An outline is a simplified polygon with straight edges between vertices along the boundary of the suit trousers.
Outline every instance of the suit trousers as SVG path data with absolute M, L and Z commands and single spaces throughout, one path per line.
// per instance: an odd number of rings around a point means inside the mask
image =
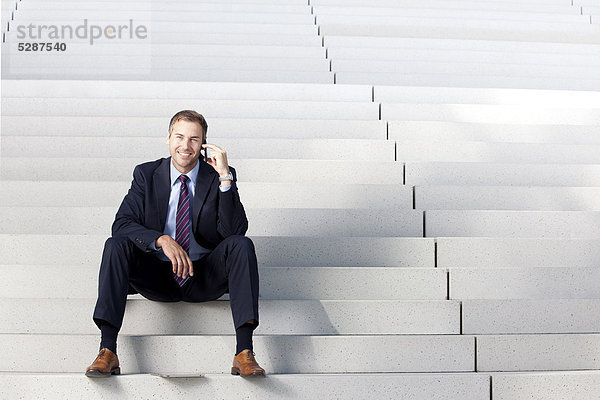
M 194 274 L 181 288 L 173 278 L 172 264 L 161 260 L 151 253 L 145 253 L 126 237 L 110 237 L 105 244 L 99 274 L 99 282 L 98 297 L 93 316 L 94 322 L 100 327 L 101 321 L 106 321 L 120 330 L 124 317 L 127 295 L 137 293 L 150 300 L 164 302 L 204 302 L 218 299 L 225 293 L 229 292 L 234 325 L 236 329 L 248 321 L 255 320 L 257 326 L 259 321 L 258 310 L 259 280 L 257 262 L 253 243 L 248 237 L 235 235 L 223 240 L 212 252 L 193 262 Z

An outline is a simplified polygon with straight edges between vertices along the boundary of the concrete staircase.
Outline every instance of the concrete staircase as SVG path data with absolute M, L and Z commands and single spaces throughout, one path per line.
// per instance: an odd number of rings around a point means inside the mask
M 366 3 L 352 0 L 225 0 L 208 3 L 180 1 L 2 1 L 2 125 L 0 171 L 0 349 L 0 398 L 280 398 L 471 399 L 600 399 L 600 113 L 600 4 L 595 0 L 530 0 L 526 2 L 457 0 L 376 0 Z M 247 210 L 261 272 L 261 325 L 255 338 L 256 357 L 269 374 L 266 379 L 245 380 L 228 374 L 235 341 L 227 299 L 202 304 L 162 304 L 131 296 L 118 346 L 124 375 L 100 381 L 87 379 L 82 373 L 97 352 L 99 334 L 91 319 L 102 247 L 135 164 L 169 154 L 164 139 L 169 118 L 183 107 L 199 110 L 209 120 L 209 141 L 223 145 L 239 174 L 240 193 Z M 89 25 L 137 24 L 147 27 L 146 39 L 65 39 L 66 51 L 18 51 L 18 43 L 37 41 L 18 37 L 19 25 L 81 25 L 86 18 Z M 202 378 L 163 379 L 151 372 L 202 373 Z

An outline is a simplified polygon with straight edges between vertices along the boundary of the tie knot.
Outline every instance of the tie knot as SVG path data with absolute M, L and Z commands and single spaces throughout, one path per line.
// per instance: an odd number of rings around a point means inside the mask
M 189 179 L 186 175 L 182 174 L 183 175 L 180 175 L 178 179 L 180 180 L 182 184 L 186 184 L 187 180 Z

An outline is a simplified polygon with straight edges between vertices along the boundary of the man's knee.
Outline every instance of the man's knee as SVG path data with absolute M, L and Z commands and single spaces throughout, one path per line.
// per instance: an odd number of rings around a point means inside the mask
M 120 254 L 125 254 L 132 251 L 133 244 L 127 237 L 121 236 L 111 237 L 106 240 L 104 247 L 104 251 L 110 254 L 116 252 Z
M 233 235 L 228 237 L 224 240 L 226 241 L 228 245 L 238 248 L 242 250 L 250 251 L 254 251 L 254 245 L 251 239 L 245 236 L 239 235 Z

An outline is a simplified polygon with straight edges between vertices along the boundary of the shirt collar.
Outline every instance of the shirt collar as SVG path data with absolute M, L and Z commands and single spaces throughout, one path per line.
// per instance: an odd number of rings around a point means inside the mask
M 199 159 L 195 166 L 192 170 L 185 174 L 191 181 L 193 187 L 195 187 L 199 169 L 200 161 L 199 163 Z M 181 172 L 177 170 L 173 164 L 172 160 L 171 159 L 170 167 L 170 171 L 171 185 L 175 184 L 178 180 L 178 179 L 181 174 Z

